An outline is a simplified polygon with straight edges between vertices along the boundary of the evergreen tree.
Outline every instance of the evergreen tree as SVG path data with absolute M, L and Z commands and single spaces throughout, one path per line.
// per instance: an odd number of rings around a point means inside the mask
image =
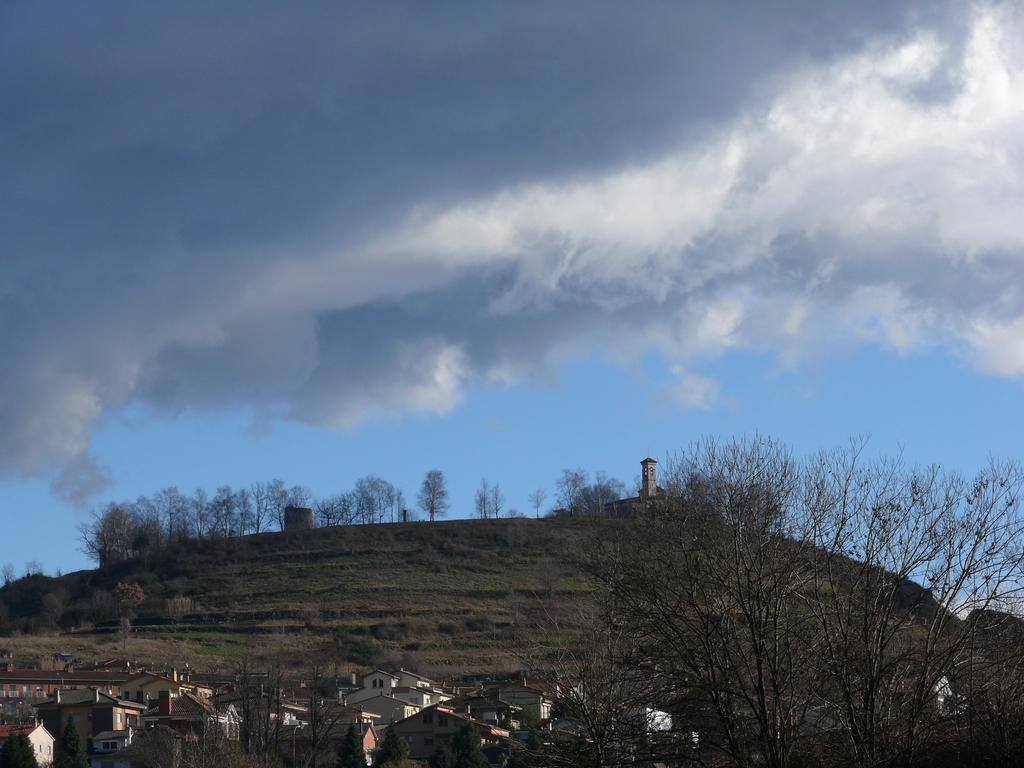
M 8 738 L 0 751 L 0 768 L 38 768 L 34 750 L 26 734 L 17 734 Z
M 341 746 L 336 764 L 337 768 L 365 768 L 366 764 L 362 741 L 353 723 L 349 727 Z
M 480 748 L 480 741 L 478 732 L 472 725 L 466 724 L 455 733 L 452 739 L 452 753 L 455 758 L 451 768 L 489 768 L 489 763 Z
M 69 719 L 64 731 L 56 744 L 53 768 L 90 768 L 90 764 L 83 741 L 80 737 L 73 721 Z
M 514 749 L 509 755 L 509 756 L 504 768 L 529 768 L 529 761 L 524 749 Z
M 406 759 L 409 753 L 409 745 L 407 741 L 401 737 L 395 732 L 393 727 L 389 727 L 386 732 L 384 738 L 376 752 L 374 763 L 374 768 L 379 768 L 390 764 L 399 762 Z
M 454 755 L 447 744 L 440 744 L 430 756 L 428 760 L 429 768 L 454 768 L 455 764 L 455 760 Z

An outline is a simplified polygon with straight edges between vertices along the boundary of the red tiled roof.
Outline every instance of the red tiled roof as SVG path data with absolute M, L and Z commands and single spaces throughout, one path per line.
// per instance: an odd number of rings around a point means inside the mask
M 28 735 L 39 726 L 33 725 L 0 725 L 0 739 L 6 739 L 13 735 L 22 734 Z
M 128 679 L 131 674 L 121 671 L 93 671 L 71 670 L 67 671 L 47 670 L 9 670 L 0 672 L 0 682 L 21 682 L 81 683 L 86 682 L 121 683 Z
M 217 714 L 217 710 L 211 702 L 206 699 L 186 693 L 170 699 L 170 713 L 165 715 L 161 713 L 159 700 L 153 704 L 143 715 L 148 718 L 157 717 L 170 717 L 175 718 L 198 719 Z

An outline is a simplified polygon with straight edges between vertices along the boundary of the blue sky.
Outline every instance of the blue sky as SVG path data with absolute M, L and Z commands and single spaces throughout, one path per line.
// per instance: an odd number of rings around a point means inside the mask
M 440 466 L 448 477 L 455 516 L 472 516 L 472 495 L 482 476 L 502 484 L 510 506 L 529 513 L 527 494 L 541 486 L 553 497 L 555 480 L 563 466 L 605 471 L 629 484 L 638 473 L 640 457 L 661 457 L 705 435 L 734 436 L 758 432 L 782 439 L 799 454 L 840 445 L 853 435 L 870 435 L 869 450 L 880 454 L 902 450 L 911 462 L 938 463 L 970 473 L 989 457 L 1010 458 L 1020 456 L 1024 426 L 1020 386 L 1013 381 L 977 375 L 955 357 L 940 352 L 908 356 L 868 348 L 818 366 L 781 372 L 764 353 L 735 353 L 706 366 L 723 385 L 722 403 L 705 409 L 681 408 L 665 395 L 673 377 L 656 358 L 629 369 L 595 358 L 565 366 L 555 380 L 476 392 L 452 415 L 414 417 L 341 431 L 283 423 L 256 432 L 251 415 L 241 410 L 160 417 L 135 408 L 110 419 L 93 440 L 98 459 L 111 468 L 115 479 L 102 498 L 127 499 L 173 484 L 185 491 L 280 477 L 324 495 L 349 488 L 357 477 L 371 473 L 388 478 L 412 498 L 425 470 Z M 9 532 L 7 560 L 22 568 L 22 559 L 38 559 L 49 571 L 87 567 L 86 559 L 76 549 L 74 529 L 83 511 L 54 497 L 45 482 L 6 481 L 1 488 L 10 510 L 34 510 Z
M 1 562 L 41 561 L 50 571 L 84 565 L 75 543 L 77 525 L 95 506 L 173 485 L 184 491 L 279 477 L 323 494 L 344 490 L 363 474 L 383 475 L 412 497 L 424 472 L 437 466 L 449 475 L 456 514 L 466 512 L 481 476 L 502 483 L 511 506 L 525 510 L 529 490 L 552 486 L 561 467 L 580 466 L 631 482 L 643 454 L 663 455 L 703 435 L 770 434 L 802 453 L 870 433 L 874 448 L 971 470 L 989 455 L 1018 456 L 1024 329 L 1024 10 L 1014 1 L 646 3 L 642 11 L 608 0 L 567 0 L 563 3 L 245 3 L 81 6 L 8 2 L 0 12 L 0 347 L 0 488 L 5 503 Z

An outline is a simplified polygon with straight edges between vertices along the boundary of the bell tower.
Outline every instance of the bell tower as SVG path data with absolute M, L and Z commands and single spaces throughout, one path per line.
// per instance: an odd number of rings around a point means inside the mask
M 657 461 L 649 457 L 641 461 L 642 470 L 641 475 L 640 501 L 646 503 L 654 498 L 658 495 L 658 491 L 656 479 L 656 469 Z

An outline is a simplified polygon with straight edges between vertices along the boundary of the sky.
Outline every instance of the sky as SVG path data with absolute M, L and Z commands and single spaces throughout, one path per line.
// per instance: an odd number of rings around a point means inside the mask
M 345 490 L 362 474 L 384 476 L 413 498 L 425 471 L 438 467 L 448 475 L 454 516 L 468 516 L 481 477 L 501 483 L 511 507 L 527 513 L 530 490 L 553 487 L 563 466 L 602 470 L 631 485 L 644 455 L 662 457 L 703 436 L 770 435 L 803 454 L 869 435 L 871 450 L 971 472 L 991 456 L 1017 459 L 1024 438 L 1024 6 L 1019 2 L 649 2 L 567 2 L 62 4 L 14 0 L 0 12 L 0 562 L 38 561 L 50 572 L 86 567 L 76 529 L 94 508 L 173 485 L 186 492 L 279 477 L 323 495 Z

